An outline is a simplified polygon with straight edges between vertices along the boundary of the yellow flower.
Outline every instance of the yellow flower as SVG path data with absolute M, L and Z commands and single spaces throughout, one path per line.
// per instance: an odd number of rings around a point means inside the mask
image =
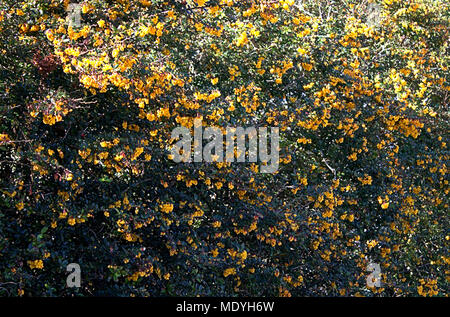
M 82 13 L 85 14 L 89 12 L 91 8 L 90 7 L 88 4 L 83 4 L 82 9 Z
M 56 117 L 51 115 L 44 115 L 43 118 L 43 123 L 49 125 L 54 125 L 56 122 Z
M 173 211 L 173 204 L 169 203 L 165 204 L 163 204 L 159 205 L 160 211 L 165 213 L 169 213 Z
M 357 159 L 357 153 L 355 152 L 353 153 L 347 157 L 349 160 L 356 161 Z
M 203 7 L 207 1 L 210 1 L 208 0 L 194 0 L 197 4 L 198 6 Z
M 302 68 L 306 70 L 307 71 L 311 71 L 313 67 L 313 65 L 311 64 L 305 63 L 301 63 Z
M 131 161 L 133 161 L 137 159 L 143 152 L 144 151 L 143 147 L 140 147 L 136 148 L 136 149 L 131 159 Z
M 9 141 L 9 136 L 6 134 L 0 134 L 0 142 L 4 142 Z
M 226 277 L 230 275 L 235 275 L 236 273 L 236 269 L 234 268 L 227 268 L 223 273 L 224 277 Z
M 237 40 L 236 43 L 237 46 L 241 46 L 247 43 L 248 40 L 247 33 L 244 31 Z
M 84 159 L 85 159 L 90 155 L 91 151 L 89 148 L 85 150 L 78 150 L 78 154 Z
M 28 266 L 32 269 L 43 269 L 43 261 L 41 260 L 36 260 L 34 261 L 27 261 Z
M 297 49 L 298 53 L 302 55 L 304 55 L 308 52 L 306 50 L 300 47 L 300 48 Z
M 382 198 L 379 195 L 378 200 L 379 204 L 380 204 L 382 209 L 387 209 L 389 207 L 389 203 L 388 201 L 384 202 Z M 388 199 L 387 195 L 386 198 L 385 196 L 386 200 Z
M 98 154 L 98 157 L 101 159 L 107 159 L 109 155 L 109 153 L 107 152 L 102 152 Z
M 247 257 L 248 255 L 246 250 L 244 250 L 239 256 L 241 259 L 242 260 L 244 261 Z
M 167 17 L 171 19 L 174 19 L 175 17 L 174 11 L 173 10 L 169 10 L 171 11 L 167 12 Z

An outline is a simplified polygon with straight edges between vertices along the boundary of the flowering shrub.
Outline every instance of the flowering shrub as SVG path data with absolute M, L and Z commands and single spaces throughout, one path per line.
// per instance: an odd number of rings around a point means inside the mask
M 439 0 L 384 1 L 204 0 L 80 0 L 80 25 L 67 23 L 68 0 L 2 0 L 0 10 L 0 296 L 63 296 L 74 295 L 143 296 L 358 296 L 447 296 L 448 285 L 448 139 L 449 135 L 448 2 Z M 258 163 L 174 163 L 170 156 L 171 132 L 178 125 L 192 129 L 195 118 L 201 118 L 205 126 L 267 126 L 280 128 L 280 167 L 274 174 L 260 173 Z M 67 264 L 80 263 L 82 278 L 81 288 L 66 288 Z M 367 267 L 372 261 L 381 264 L 381 287 L 367 285 Z

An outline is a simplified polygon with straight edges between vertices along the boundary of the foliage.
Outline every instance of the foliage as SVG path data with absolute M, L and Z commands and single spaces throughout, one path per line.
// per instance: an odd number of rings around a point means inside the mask
M 0 294 L 11 296 L 111 295 L 116 296 L 418 296 L 448 295 L 448 165 L 449 112 L 448 31 L 449 3 L 441 0 L 383 0 L 375 6 L 373 1 L 215 0 L 82 0 L 81 27 L 66 24 L 68 0 L 1 0 L 0 13 Z M 281 134 L 279 171 L 273 174 L 260 174 L 256 163 L 174 163 L 170 158 L 170 132 L 179 125 L 192 128 L 194 118 L 202 118 L 204 126 L 278 126 Z M 73 262 L 81 264 L 82 288 L 65 288 L 66 265 Z M 368 262 L 381 263 L 382 288 L 370 288 L 366 284 Z

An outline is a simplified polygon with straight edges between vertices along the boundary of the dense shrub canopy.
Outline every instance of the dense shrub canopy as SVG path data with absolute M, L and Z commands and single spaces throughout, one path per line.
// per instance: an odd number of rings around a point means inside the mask
M 449 3 L 441 0 L 380 1 L 332 0 L 277 1 L 223 0 L 81 0 L 81 25 L 66 22 L 69 0 L 0 0 L 0 295 L 60 296 L 79 295 L 150 296 L 172 295 L 265 296 L 406 296 L 447 296 L 449 224 L 448 210 L 449 66 L 448 43 Z M 179 126 L 192 127 L 194 118 L 201 118 L 204 126 L 231 127 L 280 127 L 280 168 L 275 174 L 260 173 L 257 163 L 174 163 L 170 156 L 171 130 Z M 79 262 L 82 272 L 82 288 L 66 288 L 66 265 Z M 366 286 L 368 263 L 381 264 L 382 287 Z

